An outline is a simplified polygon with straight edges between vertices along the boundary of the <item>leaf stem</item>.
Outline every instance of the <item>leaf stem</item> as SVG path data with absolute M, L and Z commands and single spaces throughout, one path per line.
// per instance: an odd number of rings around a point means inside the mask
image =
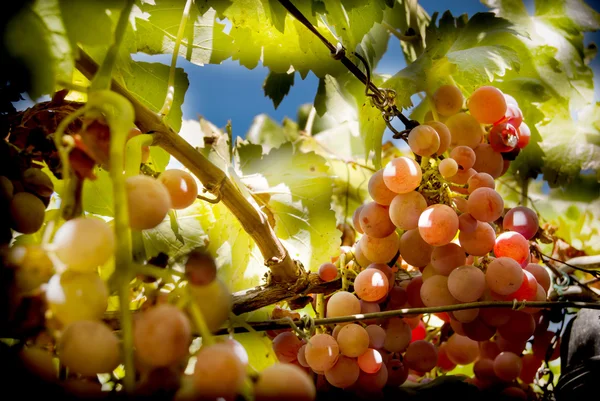
M 304 130 L 307 136 L 312 136 L 312 131 L 317 112 L 316 113 L 316 109 L 313 105 L 308 115 Z
M 186 24 L 188 20 L 191 7 L 195 0 L 187 0 L 184 8 L 175 43 L 172 55 L 171 64 L 169 73 L 167 93 L 163 105 L 158 113 L 164 118 L 169 114 L 173 103 L 175 89 L 174 86 L 175 76 L 177 61 L 179 54 L 179 49 L 185 30 Z

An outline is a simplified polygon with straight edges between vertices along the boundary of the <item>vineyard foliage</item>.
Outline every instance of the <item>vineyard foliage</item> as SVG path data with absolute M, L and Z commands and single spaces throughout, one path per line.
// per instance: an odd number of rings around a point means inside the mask
M 371 74 L 376 87 L 394 89 L 396 105 L 420 122 L 430 109 L 429 97 L 441 84 L 456 84 L 467 98 L 475 88 L 491 83 L 516 99 L 531 130 L 531 143 L 521 152 L 496 187 L 510 206 L 515 206 L 527 194 L 541 215 L 541 222 L 577 248 L 591 254 L 600 253 L 600 107 L 594 100 L 593 73 L 588 64 L 595 55 L 595 47 L 584 47 L 583 34 L 600 28 L 600 16 L 582 1 L 538 0 L 532 16 L 520 0 L 483 0 L 490 12 L 456 16 L 447 11 L 429 15 L 414 0 L 334 1 L 307 0 L 293 2 L 329 42 L 342 44 L 348 57 L 365 72 L 356 54 L 362 55 L 373 72 L 387 49 L 390 32 L 401 35 L 401 46 L 408 65 L 391 76 Z M 248 201 L 260 209 L 292 257 L 312 272 L 339 253 L 341 241 L 340 223 L 351 223 L 353 210 L 370 198 L 366 186 L 370 175 L 391 159 L 410 152 L 400 140 L 387 141 L 386 123 L 365 92 L 365 87 L 340 62 L 332 58 L 326 47 L 276 0 L 198 0 L 193 4 L 178 54 L 198 67 L 232 59 L 250 70 L 264 65 L 270 70 L 263 89 L 276 107 L 293 88 L 294 83 L 312 73 L 320 79 L 314 100 L 315 112 L 302 106 L 296 118 L 277 122 L 262 114 L 247 133 L 233 132 L 201 118 L 194 146 L 230 177 Z M 82 50 L 101 64 L 112 42 L 123 1 L 36 0 L 23 5 L 5 27 L 7 54 L 30 72 L 27 93 L 33 100 L 74 85 L 86 86 L 90 83 L 74 66 Z M 205 247 L 216 258 L 219 276 L 234 293 L 263 283 L 268 269 L 253 239 L 222 203 L 197 202 L 144 233 L 140 251 L 151 257 L 165 251 L 175 260 L 196 247 Z M 132 54 L 173 54 L 185 2 L 176 0 L 137 0 L 113 69 L 113 79 L 151 110 L 158 112 L 167 94 L 170 66 L 161 63 L 135 61 Z M 94 180 L 86 180 L 82 195 L 84 211 L 110 221 L 114 214 L 110 174 L 97 166 Z M 185 70 L 175 69 L 173 109 L 165 120 L 176 132 L 182 128 L 182 105 L 189 84 Z M 260 338 L 245 334 L 239 340 L 247 347 L 254 367 L 260 369 L 275 361 L 268 344 Z M 147 166 L 156 173 L 163 172 L 172 156 L 158 147 L 151 147 Z M 46 167 L 57 192 L 47 210 L 46 222 L 53 221 L 64 189 L 61 181 Z M 43 229 L 35 234 L 18 236 L 15 243 L 41 243 Z M 87 94 L 71 90 L 66 99 L 85 102 Z M 268 307 L 247 315 L 247 320 L 267 317 Z M 107 280 L 116 267 L 109 261 L 100 271 Z M 232 103 L 230 118 L 235 132 L 235 110 L 245 105 Z M 118 309 L 117 296 L 112 295 L 108 311 Z M 136 281 L 137 293 L 152 284 Z M 139 308 L 143 297 L 132 299 L 132 308 Z M 304 312 L 314 314 L 309 304 Z

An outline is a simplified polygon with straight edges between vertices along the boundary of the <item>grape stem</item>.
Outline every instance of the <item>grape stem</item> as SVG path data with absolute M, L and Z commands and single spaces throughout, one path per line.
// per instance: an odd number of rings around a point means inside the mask
M 135 274 L 147 276 L 164 280 L 165 281 L 172 281 L 173 276 L 181 278 L 185 278 L 185 274 L 181 272 L 171 269 L 165 268 L 161 268 L 153 265 L 145 264 L 134 264 L 133 267 Z
M 203 345 L 209 346 L 215 344 L 216 342 L 215 338 L 211 333 L 205 321 L 202 313 L 200 309 L 191 296 L 188 291 L 188 299 L 187 306 L 193 321 L 197 328 L 199 333 L 202 338 Z

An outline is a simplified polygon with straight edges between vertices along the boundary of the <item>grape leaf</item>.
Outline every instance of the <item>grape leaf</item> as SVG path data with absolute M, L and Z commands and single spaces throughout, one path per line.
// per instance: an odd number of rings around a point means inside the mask
M 82 194 L 82 202 L 84 210 L 89 213 L 109 217 L 114 216 L 114 207 L 112 189 L 112 182 L 108 172 L 101 168 L 97 168 L 94 172 L 97 178 L 94 180 L 85 180 L 84 182 Z
M 265 154 L 269 152 L 272 148 L 276 148 L 287 142 L 291 142 L 297 139 L 299 135 L 298 129 L 298 125 L 290 119 L 284 119 L 282 126 L 273 120 L 266 114 L 260 114 L 254 118 L 253 122 L 246 136 L 247 140 L 254 144 L 261 145 Z
M 115 11 L 120 11 L 125 5 L 125 1 L 121 0 L 97 1 L 58 0 L 60 10 L 67 34 L 72 46 L 75 47 L 79 44 L 90 46 L 103 46 L 108 47 L 112 42 L 113 21 L 106 10 Z
M 263 84 L 263 88 L 265 95 L 273 101 L 274 107 L 276 110 L 279 105 L 285 96 L 289 93 L 290 89 L 294 84 L 295 73 L 287 74 L 289 73 L 276 73 L 271 71 L 266 78 Z
M 407 40 L 400 41 L 401 46 L 407 63 L 413 61 L 423 52 L 425 44 L 426 31 L 430 18 L 426 11 L 415 1 L 406 1 L 396 0 L 393 9 L 386 11 L 384 18 L 385 23 L 396 29 L 398 33 L 404 35 Z
M 535 9 L 536 19 L 540 20 L 561 30 L 568 34 L 579 36 L 581 32 L 594 31 L 600 29 L 600 14 L 582 0 L 549 0 L 547 1 L 535 1 Z
M 22 8 L 7 24 L 4 30 L 4 43 L 10 55 L 22 61 L 29 71 L 31 78 L 31 83 L 28 93 L 32 99 L 36 99 L 45 94 L 53 94 L 56 88 L 56 83 L 59 79 L 70 83 L 74 62 L 71 49 L 61 17 L 58 0 L 36 0 Z
M 292 258 L 299 260 L 311 271 L 316 271 L 319 265 L 328 260 L 332 254 L 336 253 L 340 244 L 340 233 L 336 228 L 335 214 L 331 209 L 332 186 L 333 181 L 329 174 L 329 167 L 322 157 L 312 152 L 306 153 L 295 151 L 291 143 L 285 143 L 281 147 L 273 149 L 261 158 L 262 149 L 259 145 L 244 144 L 238 145 L 239 161 L 239 169 L 243 174 L 242 181 L 249 183 L 254 194 L 259 196 L 259 203 L 273 219 L 275 223 L 274 230 L 289 251 Z
M 481 46 L 463 50 L 459 50 L 448 53 L 447 57 L 450 62 L 456 66 L 456 74 L 453 76 L 458 78 L 463 87 L 473 90 L 480 86 L 482 82 L 495 80 L 495 76 L 503 76 L 508 69 L 518 69 L 518 57 L 516 51 L 508 47 L 499 45 L 493 46 Z

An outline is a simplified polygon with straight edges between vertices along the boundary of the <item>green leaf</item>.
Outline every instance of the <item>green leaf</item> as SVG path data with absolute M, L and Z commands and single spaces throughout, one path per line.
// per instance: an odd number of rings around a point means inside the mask
M 386 11 L 384 18 L 385 23 L 396 29 L 397 33 L 410 37 L 414 37 L 414 40 L 405 40 L 400 42 L 407 63 L 413 61 L 424 51 L 426 32 L 427 27 L 430 21 L 430 18 L 426 11 L 415 1 L 410 1 L 394 0 L 393 9 Z
M 448 60 L 456 66 L 456 74 L 453 76 L 458 78 L 463 87 L 467 88 L 471 91 L 477 88 L 482 82 L 495 80 L 495 76 L 504 76 L 507 69 L 518 69 L 519 63 L 516 51 L 508 47 L 502 46 L 481 46 L 473 48 L 455 51 L 447 54 Z
M 304 153 L 294 150 L 292 144 L 287 143 L 278 148 L 275 148 L 261 158 L 262 150 L 260 146 L 248 144 L 239 145 L 239 167 L 244 176 L 241 180 L 249 186 L 270 220 L 274 222 L 275 233 L 281 239 L 293 258 L 301 261 L 310 271 L 316 271 L 318 266 L 335 254 L 340 244 L 340 234 L 336 227 L 335 213 L 331 209 L 332 186 L 333 181 L 324 158 L 312 152 Z
M 277 123 L 265 114 L 260 114 L 254 118 L 253 122 L 246 136 L 247 140 L 254 144 L 261 145 L 265 154 L 269 152 L 272 148 L 276 148 L 280 146 L 284 143 L 294 141 L 299 137 L 298 126 L 294 121 L 288 119 L 284 119 L 283 126 Z
M 223 32 L 225 25 L 218 22 L 215 8 L 206 8 L 200 1 L 196 7 L 192 7 L 182 42 L 179 49 L 179 55 L 196 64 L 201 65 L 209 63 L 218 64 L 231 56 L 232 46 L 232 39 Z M 178 30 L 181 22 L 185 1 L 171 0 L 156 0 L 142 4 L 141 9 L 142 13 L 137 15 L 136 22 L 136 44 L 138 51 L 150 54 L 173 53 Z
M 58 0 L 62 17 L 69 39 L 73 47 L 77 46 L 78 44 L 90 46 L 102 46 L 107 47 L 112 43 L 113 21 L 109 16 L 107 12 L 120 11 L 125 5 L 125 1 L 121 0 L 97 1 Z
M 109 173 L 105 170 L 101 168 L 97 168 L 95 172 L 97 178 L 94 180 L 85 180 L 84 182 L 82 196 L 82 202 L 84 211 L 94 214 L 109 217 L 114 216 L 114 207 L 112 191 L 112 182 Z
M 365 142 L 365 155 L 368 160 L 371 150 L 373 153 L 373 164 L 376 169 L 381 169 L 381 152 L 382 140 L 386 125 L 381 113 L 381 111 L 371 104 L 370 100 L 366 100 L 361 106 L 359 110 L 359 122 L 361 137 L 363 137 Z
M 73 59 L 71 49 L 61 17 L 58 0 L 37 0 L 22 8 L 20 12 L 9 21 L 5 27 L 4 42 L 9 54 L 22 61 L 29 71 L 31 78 L 31 83 L 28 93 L 32 99 L 36 99 L 45 94 L 51 94 L 55 91 L 57 79 L 70 82 L 73 71 Z
M 600 29 L 600 13 L 597 12 L 583 1 L 579 0 L 546 0 L 534 2 L 536 7 L 535 12 L 536 18 L 550 25 L 552 25 L 570 34 L 578 35 L 582 32 L 594 31 Z
M 169 71 L 170 67 L 160 63 L 132 62 L 130 72 L 124 74 L 124 79 L 127 89 L 133 93 L 137 99 L 152 110 L 158 112 L 161 108 L 164 102 L 167 92 Z M 166 120 L 175 131 L 179 131 L 182 123 L 182 113 L 181 106 L 183 102 L 185 94 L 189 84 L 187 75 L 182 68 L 177 68 L 175 76 L 175 90 L 172 108 Z
M 289 73 L 280 73 L 270 72 L 265 80 L 263 84 L 263 88 L 265 95 L 273 101 L 274 107 L 276 110 L 279 105 L 283 99 L 289 92 L 292 85 L 293 87 L 294 81 L 295 73 L 287 74 Z

